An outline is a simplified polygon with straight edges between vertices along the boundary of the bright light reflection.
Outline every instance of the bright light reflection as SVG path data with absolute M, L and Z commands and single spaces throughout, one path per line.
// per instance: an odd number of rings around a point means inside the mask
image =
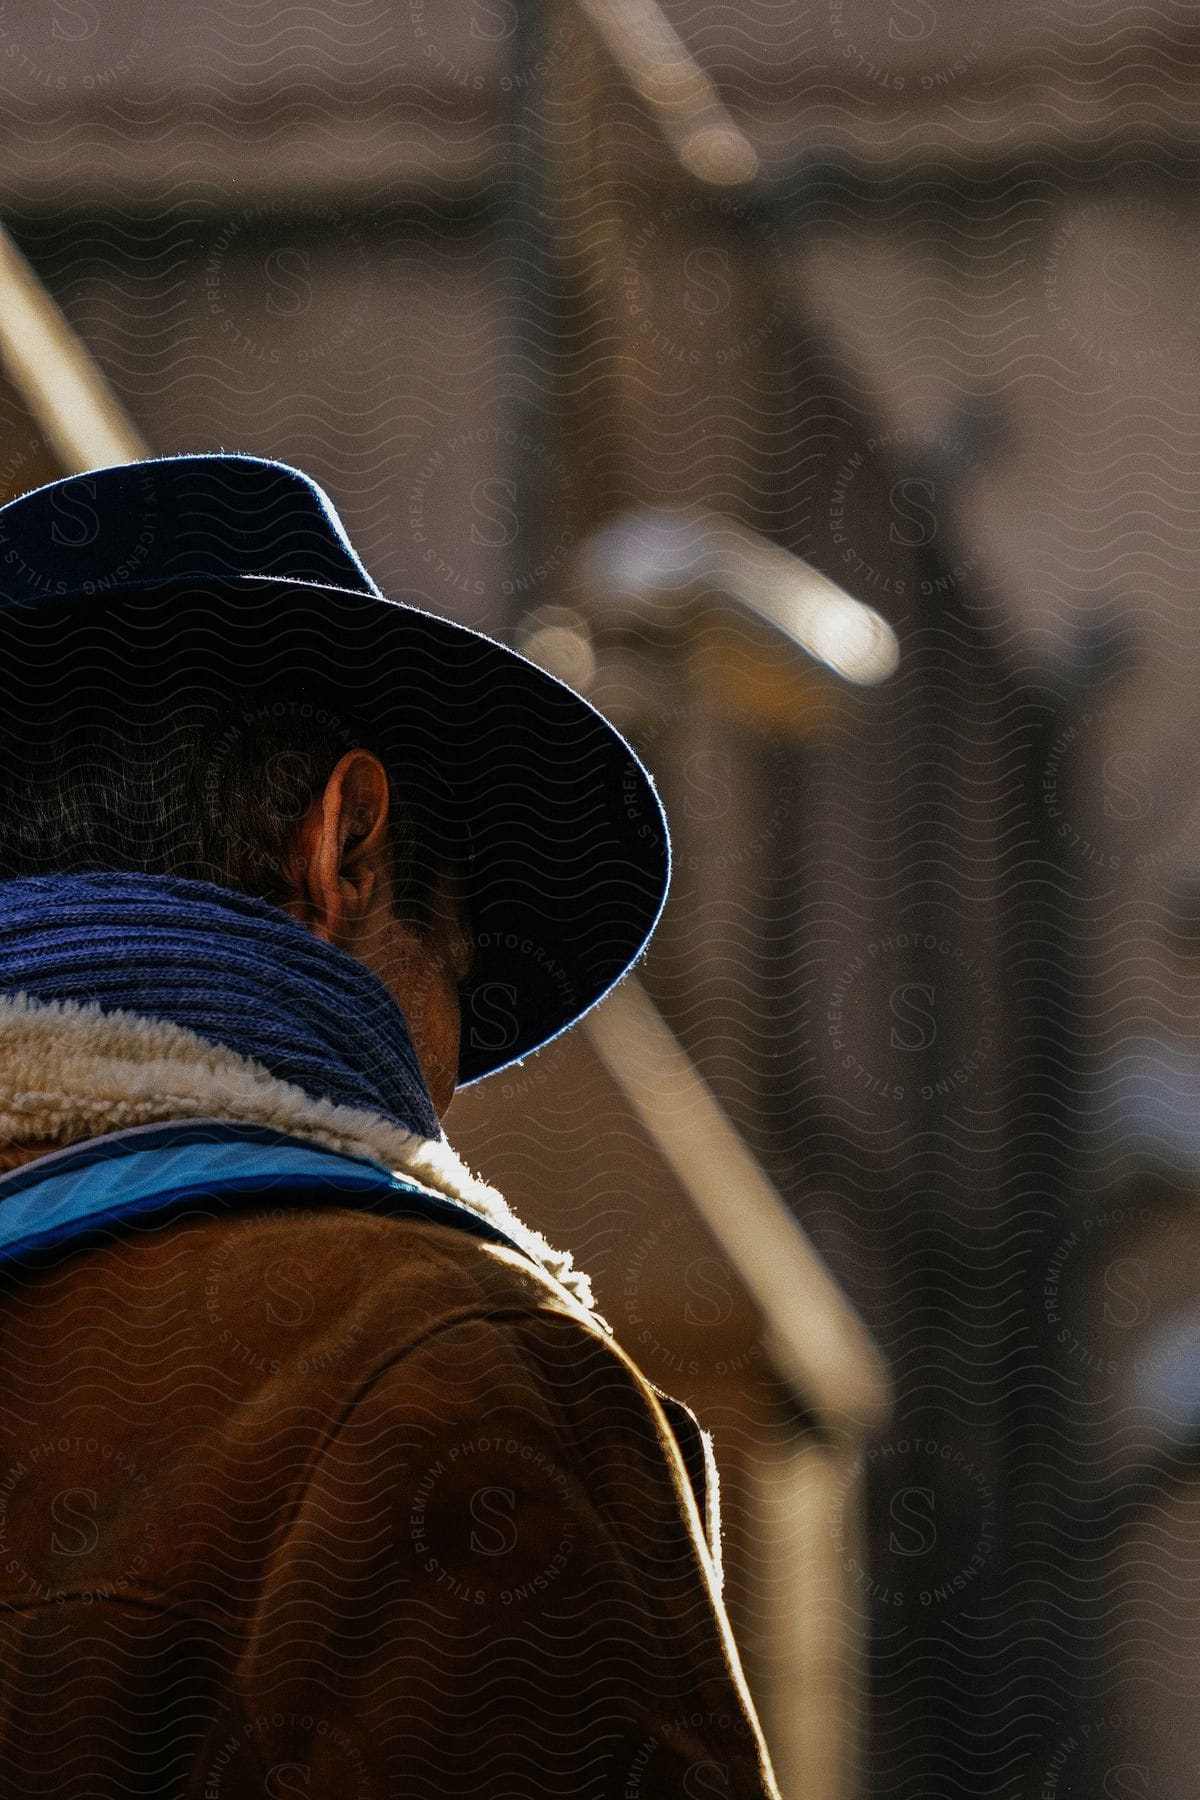
M 867 686 L 886 679 L 895 672 L 899 662 L 899 644 L 891 625 L 874 609 L 850 595 L 802 559 L 735 523 L 722 520 L 713 535 L 712 575 L 750 611 L 768 620 L 804 651 L 850 681 Z
M 878 612 L 848 595 L 797 558 L 788 558 L 794 567 L 784 574 L 776 567 L 770 580 L 756 582 L 752 596 L 744 591 L 738 595 L 765 615 L 802 649 L 848 680 L 864 685 L 880 682 L 894 673 L 899 663 L 899 644 L 891 627 Z
M 893 628 L 877 610 L 858 600 L 805 561 L 733 519 L 718 515 L 648 508 L 616 517 L 594 534 L 583 560 L 596 591 L 631 601 L 699 589 L 728 596 L 750 614 L 781 632 L 790 642 L 849 681 L 867 686 L 889 678 L 899 665 L 899 643 Z

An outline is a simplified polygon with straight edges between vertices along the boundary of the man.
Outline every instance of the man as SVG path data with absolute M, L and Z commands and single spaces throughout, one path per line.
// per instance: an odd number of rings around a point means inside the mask
M 503 1068 L 569 1026 L 631 966 L 658 918 L 668 874 L 662 810 L 629 746 L 582 699 L 498 644 L 378 593 L 324 495 L 298 471 L 249 457 L 166 458 L 53 484 L 0 510 L 0 1144 L 0 1765 L 7 1796 L 366 1797 L 778 1796 L 720 1599 L 719 1536 L 710 1448 L 687 1411 L 645 1381 L 594 1309 L 587 1278 L 461 1165 L 438 1124 L 458 1084 Z

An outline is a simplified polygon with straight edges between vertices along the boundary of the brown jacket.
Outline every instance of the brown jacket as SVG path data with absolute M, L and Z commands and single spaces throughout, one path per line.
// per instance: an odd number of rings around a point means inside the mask
M 292 1795 L 325 1800 L 528 1800 L 541 1795 L 657 1800 L 700 1794 L 778 1800 L 720 1597 L 719 1576 L 679 1448 L 656 1395 L 589 1305 L 585 1278 L 525 1228 L 531 1249 L 509 1249 L 425 1220 L 391 1219 L 341 1206 L 294 1212 L 285 1203 L 213 1217 L 201 1207 L 157 1230 L 134 1229 L 37 1271 L 6 1276 L 0 1303 L 0 1784 L 4 1796 L 226 1800 Z M 13 1159 L 152 1117 L 252 1117 L 338 1148 L 371 1146 L 377 1159 L 493 1211 L 504 1202 L 471 1179 L 445 1145 L 381 1144 L 379 1121 L 315 1103 L 245 1067 L 172 1027 L 102 1044 L 85 1105 L 62 1059 L 96 1057 L 96 1020 L 72 1045 L 70 1012 L 23 1022 L 1 1008 L 0 1134 L 25 1143 Z M 5 1087 L 59 1096 L 50 1110 L 5 1108 Z M 234 1085 L 214 1106 L 216 1066 Z M 105 1093 L 120 1094 L 122 1118 L 103 1113 Z

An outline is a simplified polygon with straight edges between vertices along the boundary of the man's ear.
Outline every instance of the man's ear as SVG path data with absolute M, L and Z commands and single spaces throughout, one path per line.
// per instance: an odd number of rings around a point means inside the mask
M 280 905 L 324 939 L 349 949 L 377 894 L 388 848 L 389 790 L 387 772 L 375 754 L 360 747 L 345 753 L 332 771 L 322 793 L 317 796 L 295 830 L 284 872 L 285 895 Z

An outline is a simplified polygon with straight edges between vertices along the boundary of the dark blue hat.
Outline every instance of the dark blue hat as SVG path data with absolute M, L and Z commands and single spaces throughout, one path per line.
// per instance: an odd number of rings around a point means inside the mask
M 6 690 L 75 703 L 83 684 L 110 701 L 126 682 L 167 680 L 178 697 L 285 680 L 313 684 L 367 720 L 386 744 L 419 746 L 449 780 L 468 818 L 472 845 L 471 900 L 478 956 L 464 993 L 460 1083 L 470 1083 L 527 1055 L 577 1020 L 632 966 L 653 930 L 665 898 L 670 863 L 666 822 L 651 780 L 624 739 L 587 701 L 538 667 L 494 640 L 427 611 L 420 595 L 385 596 L 366 573 L 324 491 L 303 473 L 280 463 L 241 455 L 182 455 L 102 469 L 50 484 L 0 508 L 0 677 Z

